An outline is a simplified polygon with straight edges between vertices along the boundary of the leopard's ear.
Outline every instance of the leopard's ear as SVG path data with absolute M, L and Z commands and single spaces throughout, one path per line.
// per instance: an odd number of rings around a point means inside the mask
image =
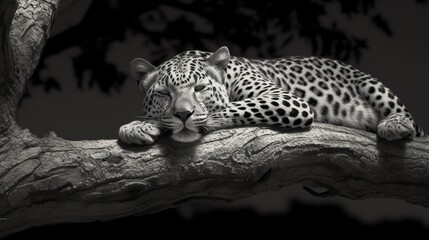
M 220 48 L 209 57 L 207 61 L 210 65 L 218 67 L 222 69 L 225 69 L 227 66 L 229 62 L 230 58 L 230 54 L 228 48 L 225 46 L 224 46 Z
M 157 68 L 147 61 L 143 59 L 139 58 L 136 58 L 131 62 L 130 66 L 130 70 L 132 75 L 137 81 L 137 83 L 140 89 L 146 91 L 150 86 L 153 82 L 154 78 L 153 74 L 157 69 Z

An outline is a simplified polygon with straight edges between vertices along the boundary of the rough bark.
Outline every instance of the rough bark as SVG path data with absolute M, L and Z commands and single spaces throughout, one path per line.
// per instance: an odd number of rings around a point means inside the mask
M 0 133 L 4 132 L 7 128 L 14 120 L 14 114 L 13 103 L 10 103 L 9 97 L 12 93 L 9 87 L 12 81 L 15 63 L 13 62 L 14 57 L 12 53 L 12 48 L 10 42 L 10 35 L 9 35 L 13 17 L 17 7 L 17 4 L 15 0 L 5 0 L 0 2 Z
M 47 39 L 58 1 L 38 0 L 28 1 L 0 0 L 0 92 L 0 237 L 34 226 L 64 222 L 75 222 L 112 219 L 118 217 L 156 212 L 195 199 L 206 199 L 228 201 L 252 195 L 258 192 L 277 189 L 292 184 L 300 183 L 306 185 L 309 192 L 318 196 L 338 195 L 353 199 L 372 197 L 396 198 L 429 207 L 429 138 L 422 138 L 415 141 L 387 142 L 380 140 L 373 134 L 356 130 L 317 123 L 310 131 L 287 131 L 264 127 L 250 127 L 221 130 L 206 136 L 199 142 L 191 144 L 178 144 L 165 139 L 153 146 L 139 147 L 122 146 L 115 140 L 77 141 L 64 140 L 52 134 L 44 138 L 37 138 L 28 131 L 20 129 L 14 121 L 16 106 L 22 94 L 24 84 L 30 77 L 38 61 L 42 49 Z M 321 193 L 314 190 L 319 188 L 327 190 Z
M 398 142 L 394 143 L 378 140 L 374 134 L 346 128 L 317 123 L 310 131 L 293 132 L 265 127 L 251 127 L 221 130 L 204 137 L 202 141 L 194 144 L 178 144 L 165 139 L 153 146 L 141 147 L 128 147 L 119 145 L 116 140 L 78 141 L 68 141 L 52 135 L 41 139 L 34 137 L 27 131 L 22 131 L 14 127 L 10 129 L 11 133 L 0 151 L 6 157 L 0 164 L 0 216 L 6 219 L 0 226 L 0 236 L 33 226 L 55 223 L 106 220 L 123 216 L 156 212 L 193 199 L 206 199 L 230 201 L 252 195 L 262 191 L 273 190 L 292 184 L 301 183 L 313 189 L 321 188 L 327 190 L 321 195 L 338 195 L 353 199 L 373 197 L 395 198 L 429 207 L 429 164 L 428 137 L 411 142 Z
M 34 70 L 38 63 L 40 55 L 48 38 L 50 30 L 57 8 L 58 0 L 2 0 L 0 3 L 0 55 L 0 114 L 0 133 L 4 132 L 6 129 L 14 123 L 16 108 L 22 96 L 26 81 L 30 78 Z

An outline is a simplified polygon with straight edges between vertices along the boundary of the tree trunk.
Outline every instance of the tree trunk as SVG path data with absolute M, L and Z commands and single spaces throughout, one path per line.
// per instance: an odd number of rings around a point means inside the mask
M 54 0 L 20 1 L 18 7 L 15 0 L 0 0 L 0 92 L 0 237 L 34 226 L 66 222 L 78 222 L 110 219 L 156 212 L 195 199 L 206 199 L 230 201 L 265 191 L 278 189 L 291 184 L 304 184 L 309 192 L 317 196 L 338 195 L 353 199 L 372 197 L 396 198 L 429 207 L 429 138 L 425 137 L 412 141 L 386 142 L 377 138 L 374 134 L 358 130 L 316 123 L 309 131 L 287 131 L 278 128 L 260 127 L 246 127 L 222 130 L 209 134 L 197 143 L 183 144 L 164 139 L 151 147 L 121 146 L 116 140 L 74 141 L 65 140 L 52 133 L 44 138 L 37 138 L 28 131 L 20 129 L 14 121 L 17 104 L 22 94 L 24 84 L 31 76 L 47 38 L 59 2 Z

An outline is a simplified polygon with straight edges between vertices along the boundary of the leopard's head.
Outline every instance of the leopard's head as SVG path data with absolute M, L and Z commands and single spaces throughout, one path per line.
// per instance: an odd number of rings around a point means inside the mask
M 212 54 L 204 52 L 194 51 L 185 52 L 174 57 L 161 65 L 156 67 L 144 59 L 134 59 L 131 63 L 131 73 L 137 80 L 139 87 L 145 94 L 143 105 L 144 116 L 150 118 L 159 120 L 163 128 L 169 132 L 174 140 L 181 142 L 191 142 L 199 139 L 203 133 L 212 128 L 211 123 L 216 122 L 211 119 L 210 114 L 220 110 L 226 106 L 229 102 L 228 94 L 225 86 L 226 76 L 226 69 L 230 59 L 230 55 L 227 47 L 222 47 Z

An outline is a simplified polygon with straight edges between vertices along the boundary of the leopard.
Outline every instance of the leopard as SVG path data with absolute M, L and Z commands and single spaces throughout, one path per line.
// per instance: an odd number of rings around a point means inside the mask
M 195 50 L 185 51 L 175 56 L 156 67 L 143 58 L 135 58 L 130 65 L 131 75 L 137 82 L 139 88 L 143 93 L 143 114 L 137 119 L 119 128 L 119 140 L 127 144 L 147 145 L 152 144 L 161 136 L 169 136 L 175 141 L 184 143 L 195 142 L 208 133 L 218 129 L 247 125 L 269 125 L 292 129 L 311 128 L 314 122 L 325 123 L 363 130 L 377 134 L 379 138 L 389 141 L 400 140 L 411 140 L 424 135 L 423 130 L 416 123 L 408 110 L 395 94 L 376 78 L 341 61 L 328 58 L 311 56 L 295 56 L 271 59 L 253 59 L 231 56 L 228 48 L 224 46 L 213 52 Z

